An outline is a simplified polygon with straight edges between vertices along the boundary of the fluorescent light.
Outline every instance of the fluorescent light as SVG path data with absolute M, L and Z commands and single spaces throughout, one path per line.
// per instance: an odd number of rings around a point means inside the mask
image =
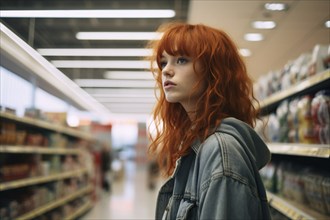
M 276 23 L 273 21 L 256 21 L 252 22 L 252 27 L 258 29 L 272 29 L 276 27 Z
M 244 35 L 244 39 L 248 41 L 260 41 L 264 39 L 263 35 L 259 33 L 248 33 Z
M 126 95 L 131 96 L 154 96 L 154 88 L 148 88 L 150 89 L 144 88 L 136 88 L 138 89 L 132 88 L 124 88 L 126 89 L 118 88 L 85 88 L 84 90 L 93 96 L 98 97 L 102 97 L 110 95 L 110 96 L 115 95 L 116 97 L 120 97 L 121 95 L 126 96 Z
M 104 103 L 104 106 L 108 107 L 111 111 L 112 112 L 118 112 L 122 113 L 127 112 L 151 112 L 153 107 L 154 107 L 154 103 L 114 103 L 116 104 L 110 103 Z
M 99 97 L 101 98 L 96 98 L 96 100 L 102 103 L 154 103 L 156 102 L 156 98 L 154 97 L 147 98 L 143 97 Z
M 67 48 L 43 48 L 41 49 L 37 49 L 37 50 L 41 55 L 46 56 L 100 56 L 104 57 L 108 56 L 110 57 L 115 56 L 119 57 L 120 56 L 134 56 L 141 57 L 150 56 L 153 50 L 149 49 L 135 48 L 120 48 L 122 49 L 117 48 L 109 49 L 111 48 L 105 49 L 107 48 Z
M 112 79 L 144 79 L 153 80 L 154 78 L 152 73 L 148 71 L 106 71 L 104 75 L 105 78 Z
M 272 11 L 283 11 L 288 9 L 288 5 L 284 3 L 267 3 L 264 5 L 265 9 Z
M 108 87 L 117 88 L 154 88 L 156 83 L 152 80 L 118 80 L 98 79 L 77 79 L 76 78 L 75 83 L 81 87 L 100 87 L 104 88 Z
M 326 28 L 330 28 L 330 20 L 327 20 L 325 23 Z
M 248 57 L 251 56 L 252 53 L 251 52 L 249 49 L 241 48 L 243 49 L 239 49 L 240 54 L 244 57 Z
M 33 76 L 40 79 L 41 83 L 42 81 L 44 85 L 51 85 L 55 92 L 60 94 L 60 98 L 63 97 L 69 102 L 75 106 L 84 109 L 93 113 L 97 113 L 99 117 L 100 116 L 110 116 L 111 112 L 98 102 L 89 94 L 78 86 L 70 79 L 43 57 L 29 45 L 21 39 L 0 22 L 1 52 L 5 52 L 16 59 L 17 63 L 21 65 Z
M 18 18 L 171 18 L 175 16 L 175 10 L 0 10 L 1 17 Z
M 150 62 L 141 60 L 136 61 L 128 60 L 115 60 L 117 61 L 111 60 L 54 60 L 50 62 L 56 67 L 59 68 L 110 68 L 131 69 L 149 69 L 150 67 Z
M 153 94 L 153 90 L 151 89 L 150 88 L 151 92 L 150 94 L 94 94 L 92 95 L 94 98 L 98 100 L 100 98 L 155 98 L 155 95 Z M 133 89 L 136 90 L 140 90 L 138 89 Z
M 79 32 L 76 34 L 76 38 L 80 40 L 156 40 L 161 38 L 162 34 L 157 32 Z

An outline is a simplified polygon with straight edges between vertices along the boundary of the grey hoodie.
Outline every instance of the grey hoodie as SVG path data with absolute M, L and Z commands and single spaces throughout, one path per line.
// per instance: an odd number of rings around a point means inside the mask
M 170 220 L 177 219 L 187 219 L 191 220 L 196 219 L 204 220 L 219 219 L 245 219 L 270 219 L 268 204 L 264 187 L 259 174 L 258 170 L 267 164 L 270 159 L 270 153 L 266 145 L 251 127 L 245 123 L 234 118 L 225 118 L 220 125 L 202 144 L 198 140 L 191 146 L 192 150 L 190 154 L 179 159 L 175 170 L 171 178 L 164 184 L 160 190 L 157 201 L 156 214 L 156 219 L 166 219 Z

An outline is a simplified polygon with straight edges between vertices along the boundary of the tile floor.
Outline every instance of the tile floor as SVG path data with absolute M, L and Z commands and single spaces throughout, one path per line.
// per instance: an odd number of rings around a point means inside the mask
M 83 220 L 115 220 L 119 219 L 132 220 L 148 220 L 154 219 L 154 215 L 158 190 L 164 180 L 158 180 L 156 187 L 153 191 L 148 188 L 147 170 L 145 165 L 138 165 L 133 162 L 126 161 L 125 164 L 125 172 L 122 179 L 113 181 L 111 193 L 104 192 L 100 193 L 100 198 L 92 209 L 80 218 Z

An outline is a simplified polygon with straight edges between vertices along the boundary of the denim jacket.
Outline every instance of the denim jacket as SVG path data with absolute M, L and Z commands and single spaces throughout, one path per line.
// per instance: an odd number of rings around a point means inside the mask
M 265 220 L 270 219 L 269 209 L 264 186 L 260 177 L 258 170 L 268 163 L 270 159 L 270 152 L 265 144 L 252 128 L 243 122 L 233 118 L 225 118 L 215 132 L 208 137 L 203 143 L 196 141 L 191 147 L 192 149 L 191 153 L 178 159 L 175 170 L 172 176 L 161 188 L 157 199 L 156 214 L 156 219 L 160 219 L 171 220 L 175 219 L 182 220 L 187 219 L 191 220 L 198 219 L 202 220 L 221 219 L 227 220 L 232 219 L 236 220 L 261 219 Z

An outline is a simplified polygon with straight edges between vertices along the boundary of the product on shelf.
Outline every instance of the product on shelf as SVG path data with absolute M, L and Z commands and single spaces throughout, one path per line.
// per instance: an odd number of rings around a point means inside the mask
M 321 184 L 322 190 L 323 195 L 325 204 L 327 211 L 327 212 L 330 216 L 330 176 L 328 175 L 329 176 L 324 176 L 323 180 Z
M 328 63 L 329 62 L 325 61 L 329 59 L 330 49 L 330 45 L 321 45 L 319 44 L 314 46 L 312 56 L 310 63 L 310 68 L 309 73 L 310 75 L 314 75 L 319 72 L 324 71 L 327 67 Z
M 0 182 L 4 182 L 9 181 L 26 178 L 30 176 L 30 165 L 26 163 L 20 163 L 18 164 L 13 164 L 3 165 L 0 169 Z
M 8 144 L 9 145 L 15 144 L 16 140 L 16 125 L 15 123 L 7 122 L 2 122 L 1 120 L 0 125 L 0 143 L 6 145 Z
M 284 100 L 277 109 L 276 111 L 276 115 L 278 119 L 279 123 L 279 142 L 288 142 L 288 135 L 289 129 L 287 121 L 287 117 L 289 112 L 288 100 Z
M 319 174 L 309 173 L 306 175 L 304 175 L 304 184 L 306 197 L 310 206 L 314 209 L 326 214 L 328 213 L 325 195 L 323 191 L 322 184 L 324 180 L 325 174 Z
M 277 192 L 277 188 L 276 169 L 276 165 L 272 162 L 270 162 L 263 168 L 259 171 L 266 189 L 267 189 L 272 192 L 276 193 Z
M 42 119 L 41 109 L 33 108 L 26 108 L 24 114 L 24 116 L 37 119 Z
M 0 220 L 6 220 L 19 218 L 26 219 L 76 219 L 83 208 L 90 208 L 90 194 L 91 174 L 93 171 L 93 162 L 91 158 L 90 167 L 91 172 L 86 172 L 86 158 L 91 157 L 90 152 L 86 151 L 92 143 L 89 135 L 77 132 L 71 129 L 58 126 L 32 119 L 1 112 L 0 131 L 0 189 Z M 26 110 L 26 114 L 30 117 L 43 117 L 38 110 Z M 85 153 L 83 159 L 81 151 L 75 149 L 80 149 Z
M 296 163 L 285 160 L 275 162 L 273 161 L 261 170 L 259 171 L 267 190 L 287 199 L 292 200 L 309 207 L 326 215 L 330 215 L 330 173 L 325 170 L 316 169 L 315 167 Z
M 316 138 L 314 132 L 313 128 L 313 124 L 311 112 L 311 104 L 312 96 L 310 95 L 306 95 L 299 99 L 297 106 L 298 106 L 298 112 L 297 110 L 298 116 L 299 126 L 298 131 L 299 143 L 307 143 L 311 144 L 316 142 L 315 139 Z
M 67 126 L 67 113 L 65 112 L 45 112 L 41 113 L 43 114 L 45 119 L 50 122 L 55 124 L 64 125 L 62 126 Z
M 315 94 L 315 96 L 312 101 L 311 106 L 311 112 L 314 124 L 314 127 L 317 139 L 317 143 L 326 144 L 330 144 L 330 132 L 329 128 L 330 120 L 330 90 L 322 90 Z
M 311 53 L 307 52 L 300 55 L 297 59 L 288 61 L 281 70 L 273 70 L 260 77 L 257 82 L 254 86 L 254 89 L 256 96 L 259 100 L 263 100 L 268 97 L 277 92 L 285 90 L 298 83 L 308 78 L 326 70 L 329 69 L 330 63 L 330 45 L 318 45 L 320 44 L 314 46 Z
M 298 133 L 299 127 L 298 108 L 298 99 L 294 99 L 289 102 L 289 110 L 287 118 L 288 127 L 289 129 L 288 138 L 288 142 L 293 143 L 298 143 L 299 141 L 299 131 Z

